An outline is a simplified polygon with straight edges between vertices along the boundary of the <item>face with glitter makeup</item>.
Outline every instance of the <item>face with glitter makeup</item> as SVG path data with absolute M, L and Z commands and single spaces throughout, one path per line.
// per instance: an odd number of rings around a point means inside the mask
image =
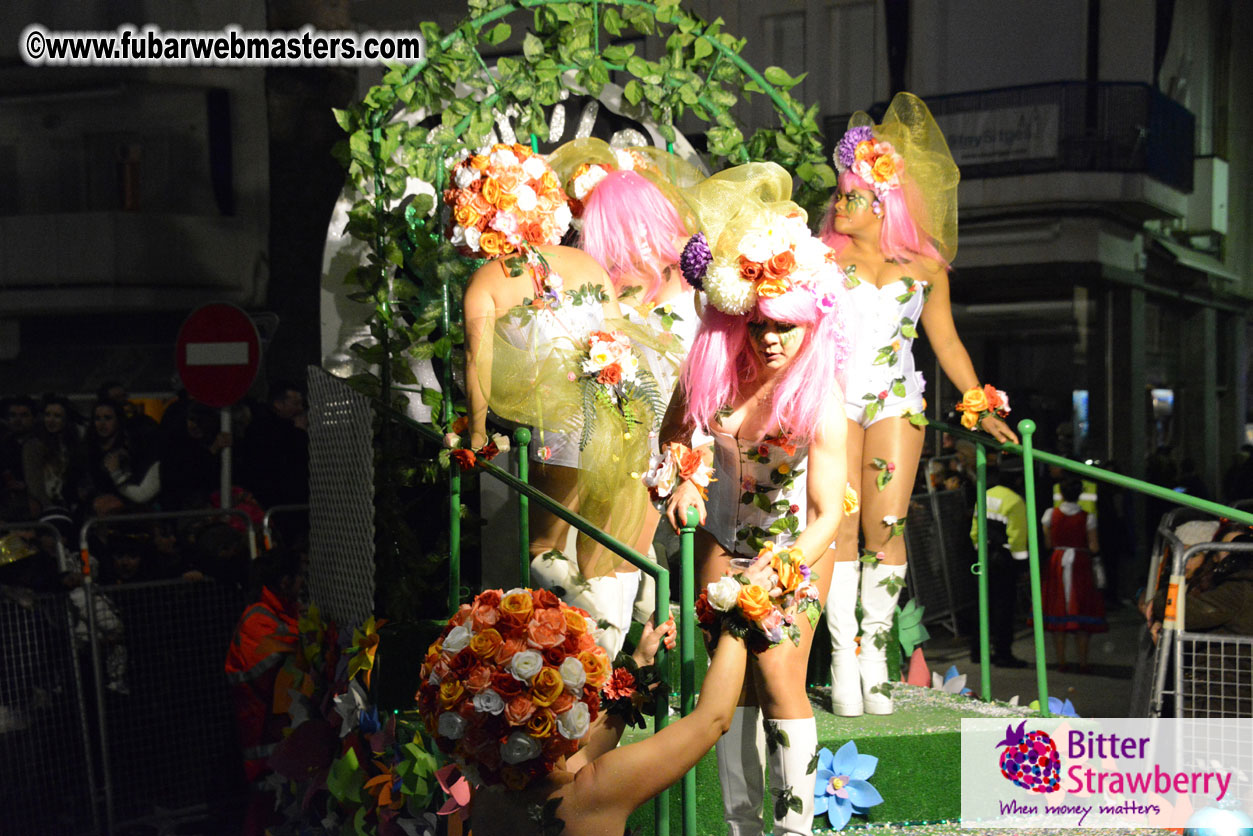
M 749 321 L 748 326 L 750 339 L 755 354 L 767 369 L 776 370 L 781 369 L 791 362 L 802 346 L 806 330 L 805 326 L 763 318 Z
M 867 189 L 854 188 L 839 195 L 834 207 L 833 227 L 837 233 L 852 235 L 864 234 L 877 231 L 882 222 L 881 211 L 875 213 L 875 207 L 879 202 L 874 192 Z

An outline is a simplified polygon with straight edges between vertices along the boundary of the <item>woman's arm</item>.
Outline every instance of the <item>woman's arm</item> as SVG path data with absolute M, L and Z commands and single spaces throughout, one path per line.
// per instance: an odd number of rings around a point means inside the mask
M 471 447 L 476 450 L 487 443 L 486 421 L 491 391 L 491 369 L 496 312 L 494 299 L 491 293 L 491 285 L 501 269 L 495 262 L 489 262 L 471 276 L 464 295 L 463 304 L 466 347 L 466 363 L 465 374 Z
M 159 492 L 160 488 L 159 467 L 159 462 L 152 462 L 139 483 L 133 483 L 128 480 L 117 482 L 117 477 L 114 473 L 117 492 L 123 497 L 138 504 L 145 504 L 153 500 Z
M 729 728 L 742 686 L 747 652 L 743 640 L 724 632 L 721 636 L 706 675 L 697 707 L 691 714 L 673 723 L 646 740 L 610 751 L 590 763 L 578 772 L 572 792 L 581 796 L 580 806 L 587 808 L 611 808 L 619 812 L 624 820 L 634 809 L 673 784 L 699 761 Z
M 844 516 L 843 505 L 847 480 L 847 456 L 846 451 L 847 421 L 842 405 L 842 398 L 832 397 L 810 443 L 806 477 L 807 503 L 807 522 L 795 543 L 810 563 L 820 558 L 833 543 Z
M 921 319 L 929 341 L 945 374 L 959 391 L 964 392 L 981 385 L 968 353 L 958 335 L 952 318 L 950 290 L 947 272 L 939 267 L 920 268 L 921 279 L 927 282 L 931 289 L 930 296 L 923 309 Z M 1018 439 L 1005 422 L 993 415 L 988 415 L 980 422 L 980 426 L 999 441 L 1017 443 Z

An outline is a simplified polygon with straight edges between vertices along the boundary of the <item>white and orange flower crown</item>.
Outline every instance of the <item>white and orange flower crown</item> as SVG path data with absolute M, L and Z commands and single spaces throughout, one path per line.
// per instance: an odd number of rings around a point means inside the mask
M 446 235 L 463 255 L 484 258 L 511 255 L 535 246 L 558 244 L 570 227 L 572 213 L 559 179 L 542 157 L 521 144 L 497 144 L 481 149 L 476 155 L 465 151 L 450 161 L 450 186 L 443 192 L 447 215 Z

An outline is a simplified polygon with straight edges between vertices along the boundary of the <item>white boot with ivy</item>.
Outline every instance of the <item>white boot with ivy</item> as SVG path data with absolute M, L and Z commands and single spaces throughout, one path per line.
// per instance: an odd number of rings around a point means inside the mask
M 767 748 L 769 753 L 774 819 L 773 835 L 811 836 L 812 831 L 818 745 L 815 719 L 811 717 L 799 719 L 765 720 Z
M 866 714 L 883 715 L 894 713 L 886 661 L 897 600 L 905 584 L 906 564 L 890 565 L 881 563 L 863 565 L 861 576 L 862 634 L 858 659 L 860 670 L 864 710 Z
M 715 745 L 725 820 L 728 826 L 728 836 L 763 836 L 762 812 L 765 789 L 765 762 L 766 740 L 759 707 L 755 706 L 739 706 L 735 710 L 730 727 Z
M 832 567 L 832 577 L 826 605 L 826 619 L 831 645 L 831 682 L 832 712 L 839 716 L 855 717 L 863 714 L 863 700 L 861 688 L 861 676 L 857 659 L 858 618 L 856 612 L 861 561 L 836 561 Z

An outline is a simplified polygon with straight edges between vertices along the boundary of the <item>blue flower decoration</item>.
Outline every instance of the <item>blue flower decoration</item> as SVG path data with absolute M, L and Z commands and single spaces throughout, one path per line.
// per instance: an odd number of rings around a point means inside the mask
M 1050 696 L 1048 702 L 1048 708 L 1050 715 L 1057 717 L 1067 717 L 1078 718 L 1079 716 L 1070 699 L 1062 700 L 1056 697 Z M 1034 710 L 1039 710 L 1039 700 L 1033 700 L 1028 706 Z
M 376 733 L 380 731 L 382 727 L 379 719 L 377 706 L 372 706 L 367 710 L 362 710 L 359 715 L 359 726 L 362 733 L 367 735 Z
M 815 816 L 826 813 L 833 829 L 841 830 L 845 827 L 853 814 L 864 815 L 869 808 L 883 802 L 882 796 L 867 780 L 874 775 L 878 760 L 875 756 L 859 754 L 855 742 L 849 741 L 834 754 L 825 747 L 819 751 L 815 785 Z

